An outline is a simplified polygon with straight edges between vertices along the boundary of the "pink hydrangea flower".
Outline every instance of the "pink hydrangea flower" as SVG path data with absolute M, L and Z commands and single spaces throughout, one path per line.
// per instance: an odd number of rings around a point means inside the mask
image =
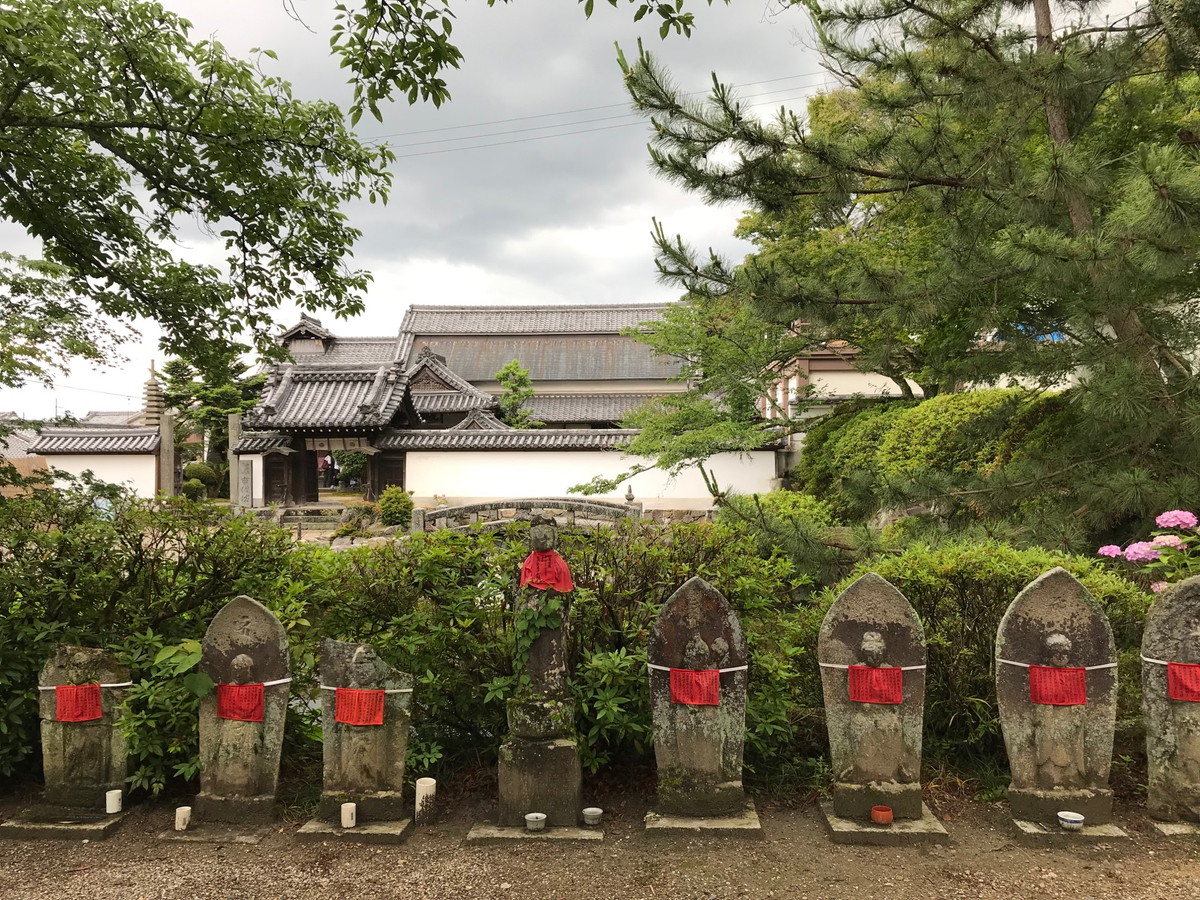
M 1159 547 L 1150 542 L 1144 541 L 1130 544 L 1125 551 L 1125 558 L 1130 561 L 1137 562 L 1147 562 L 1159 559 L 1161 555 L 1161 551 Z
M 1154 545 L 1169 547 L 1175 549 L 1182 549 L 1184 545 L 1183 541 L 1178 535 L 1170 534 L 1165 534 L 1154 537 L 1152 541 Z
M 1168 586 L 1168 582 L 1164 581 L 1159 581 L 1151 583 L 1150 588 L 1152 592 L 1157 593 L 1164 591 Z
M 1098 555 L 1115 558 L 1122 556 L 1122 548 L 1118 545 L 1106 545 L 1100 547 L 1097 551 Z
M 1180 510 L 1172 510 L 1160 514 L 1156 519 L 1156 524 L 1163 528 L 1178 528 L 1189 529 L 1196 528 L 1198 521 L 1197 516 L 1190 511 Z

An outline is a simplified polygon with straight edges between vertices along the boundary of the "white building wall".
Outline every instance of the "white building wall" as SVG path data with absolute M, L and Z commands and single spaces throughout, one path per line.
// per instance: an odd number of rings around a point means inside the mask
M 883 396 L 898 396 L 901 392 L 894 381 L 879 374 L 856 371 L 813 371 L 809 377 L 818 395 L 842 397 L 856 395 L 868 397 Z M 910 382 L 916 394 L 920 396 L 920 387 Z
M 406 484 L 418 505 L 433 505 L 432 495 L 445 495 L 448 503 L 457 504 L 509 498 L 568 496 L 568 488 L 591 480 L 595 475 L 614 476 L 630 469 L 639 460 L 609 451 L 423 451 L 407 453 Z M 698 471 L 690 469 L 673 478 L 658 469 L 636 475 L 630 482 L 636 498 L 648 508 L 703 509 L 711 506 L 711 498 Z M 722 453 L 710 459 L 706 466 L 721 488 L 731 488 L 740 493 L 766 492 L 776 485 L 774 451 L 758 451 L 748 454 Z M 623 499 L 626 487 L 623 483 L 616 491 L 593 496 L 603 499 Z
M 131 488 L 136 495 L 143 498 L 154 498 L 157 491 L 157 456 L 153 454 L 54 454 L 46 457 L 48 466 L 79 476 L 89 469 L 97 479 Z

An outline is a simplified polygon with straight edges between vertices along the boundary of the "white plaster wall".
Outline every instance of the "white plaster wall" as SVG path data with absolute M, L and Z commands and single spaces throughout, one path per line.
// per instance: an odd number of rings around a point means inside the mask
M 898 386 L 891 380 L 878 374 L 855 371 L 817 371 L 810 374 L 811 381 L 815 386 L 819 395 L 848 396 L 857 394 L 869 397 L 874 396 L 891 396 L 900 394 Z M 912 384 L 915 392 L 920 396 L 920 388 Z
M 612 451 L 424 451 L 407 453 L 406 485 L 419 505 L 430 505 L 434 494 L 445 495 L 450 504 L 523 497 L 566 497 L 570 487 L 591 480 L 595 475 L 614 476 L 627 470 L 639 460 Z M 630 482 L 636 498 L 649 508 L 707 509 L 712 503 L 699 472 L 691 468 L 673 479 L 658 469 L 636 475 Z M 705 466 L 721 488 L 732 488 L 740 493 L 766 492 L 776 485 L 774 451 L 758 451 L 745 455 L 726 453 L 713 457 Z M 592 496 L 602 499 L 623 499 L 626 487 L 623 483 L 615 492 Z
M 253 468 L 252 487 L 252 507 L 265 507 L 264 497 L 263 472 L 263 456 L 259 454 L 245 454 L 234 457 L 240 462 L 250 462 Z M 231 493 L 236 499 L 237 483 L 237 469 L 231 476 Z
M 130 487 L 137 496 L 145 498 L 154 498 L 157 488 L 157 457 L 152 454 L 55 454 L 46 457 L 48 465 L 78 476 L 89 469 L 98 480 Z

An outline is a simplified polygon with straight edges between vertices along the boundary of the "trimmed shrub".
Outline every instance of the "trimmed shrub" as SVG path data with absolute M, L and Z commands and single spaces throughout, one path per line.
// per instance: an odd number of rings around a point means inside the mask
M 215 486 L 219 482 L 220 477 L 216 469 L 207 462 L 198 461 L 189 463 L 183 467 L 182 473 L 184 480 L 196 480 L 207 486 Z
M 414 506 L 411 493 L 399 486 L 394 485 L 386 488 L 382 493 L 378 502 L 380 518 L 384 525 L 408 527 L 411 523 L 411 517 Z
M 208 488 L 202 481 L 192 478 L 183 482 L 180 489 L 183 496 L 192 501 L 198 502 L 208 497 Z

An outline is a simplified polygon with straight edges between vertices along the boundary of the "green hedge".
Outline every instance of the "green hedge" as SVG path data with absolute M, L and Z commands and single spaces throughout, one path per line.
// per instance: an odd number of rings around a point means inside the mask
M 323 638 L 372 642 L 384 660 L 416 676 L 409 772 L 414 776 L 491 763 L 505 729 L 505 698 L 517 688 L 512 666 L 516 574 L 528 550 L 524 524 L 493 532 L 416 534 L 388 544 L 336 553 L 323 545 L 294 544 L 287 532 L 255 517 L 225 518 L 212 506 L 177 500 L 160 506 L 117 495 L 109 506 L 87 494 L 49 492 L 0 502 L 0 544 L 9 552 L 0 572 L 0 774 L 19 775 L 37 767 L 37 674 L 55 641 L 108 647 L 130 666 L 135 684 L 121 724 L 131 742 L 133 787 L 156 792 L 173 780 L 194 778 L 198 749 L 196 711 L 204 679 L 195 678 L 201 637 L 221 605 L 240 593 L 257 597 L 276 613 L 289 633 L 295 693 L 314 699 L 318 646 Z M 775 786 L 814 785 L 828 774 L 816 645 L 817 629 L 836 587 L 805 601 L 793 590 L 798 574 L 791 559 L 761 548 L 754 537 L 720 523 L 669 526 L 626 522 L 588 534 L 564 528 L 559 549 L 573 571 L 571 685 L 580 706 L 576 726 L 584 762 L 589 771 L 650 758 L 650 715 L 645 647 L 654 618 L 672 592 L 694 574 L 707 579 L 727 596 L 741 618 L 751 654 L 745 759 L 753 781 Z M 908 595 L 926 623 L 930 654 L 926 741 L 930 763 L 1001 763 L 990 669 L 990 646 L 1001 611 L 1023 586 L 1047 568 L 1060 564 L 1081 578 L 1112 616 L 1123 656 L 1122 716 L 1135 715 L 1137 678 L 1131 666 L 1147 598 L 1126 581 L 1083 559 L 986 543 L 923 548 L 861 564 L 859 571 L 876 570 Z M 298 705 L 289 712 L 283 766 L 294 769 L 319 757 L 317 714 Z M 820 517 L 828 513 L 810 500 L 767 499 L 766 506 Z

